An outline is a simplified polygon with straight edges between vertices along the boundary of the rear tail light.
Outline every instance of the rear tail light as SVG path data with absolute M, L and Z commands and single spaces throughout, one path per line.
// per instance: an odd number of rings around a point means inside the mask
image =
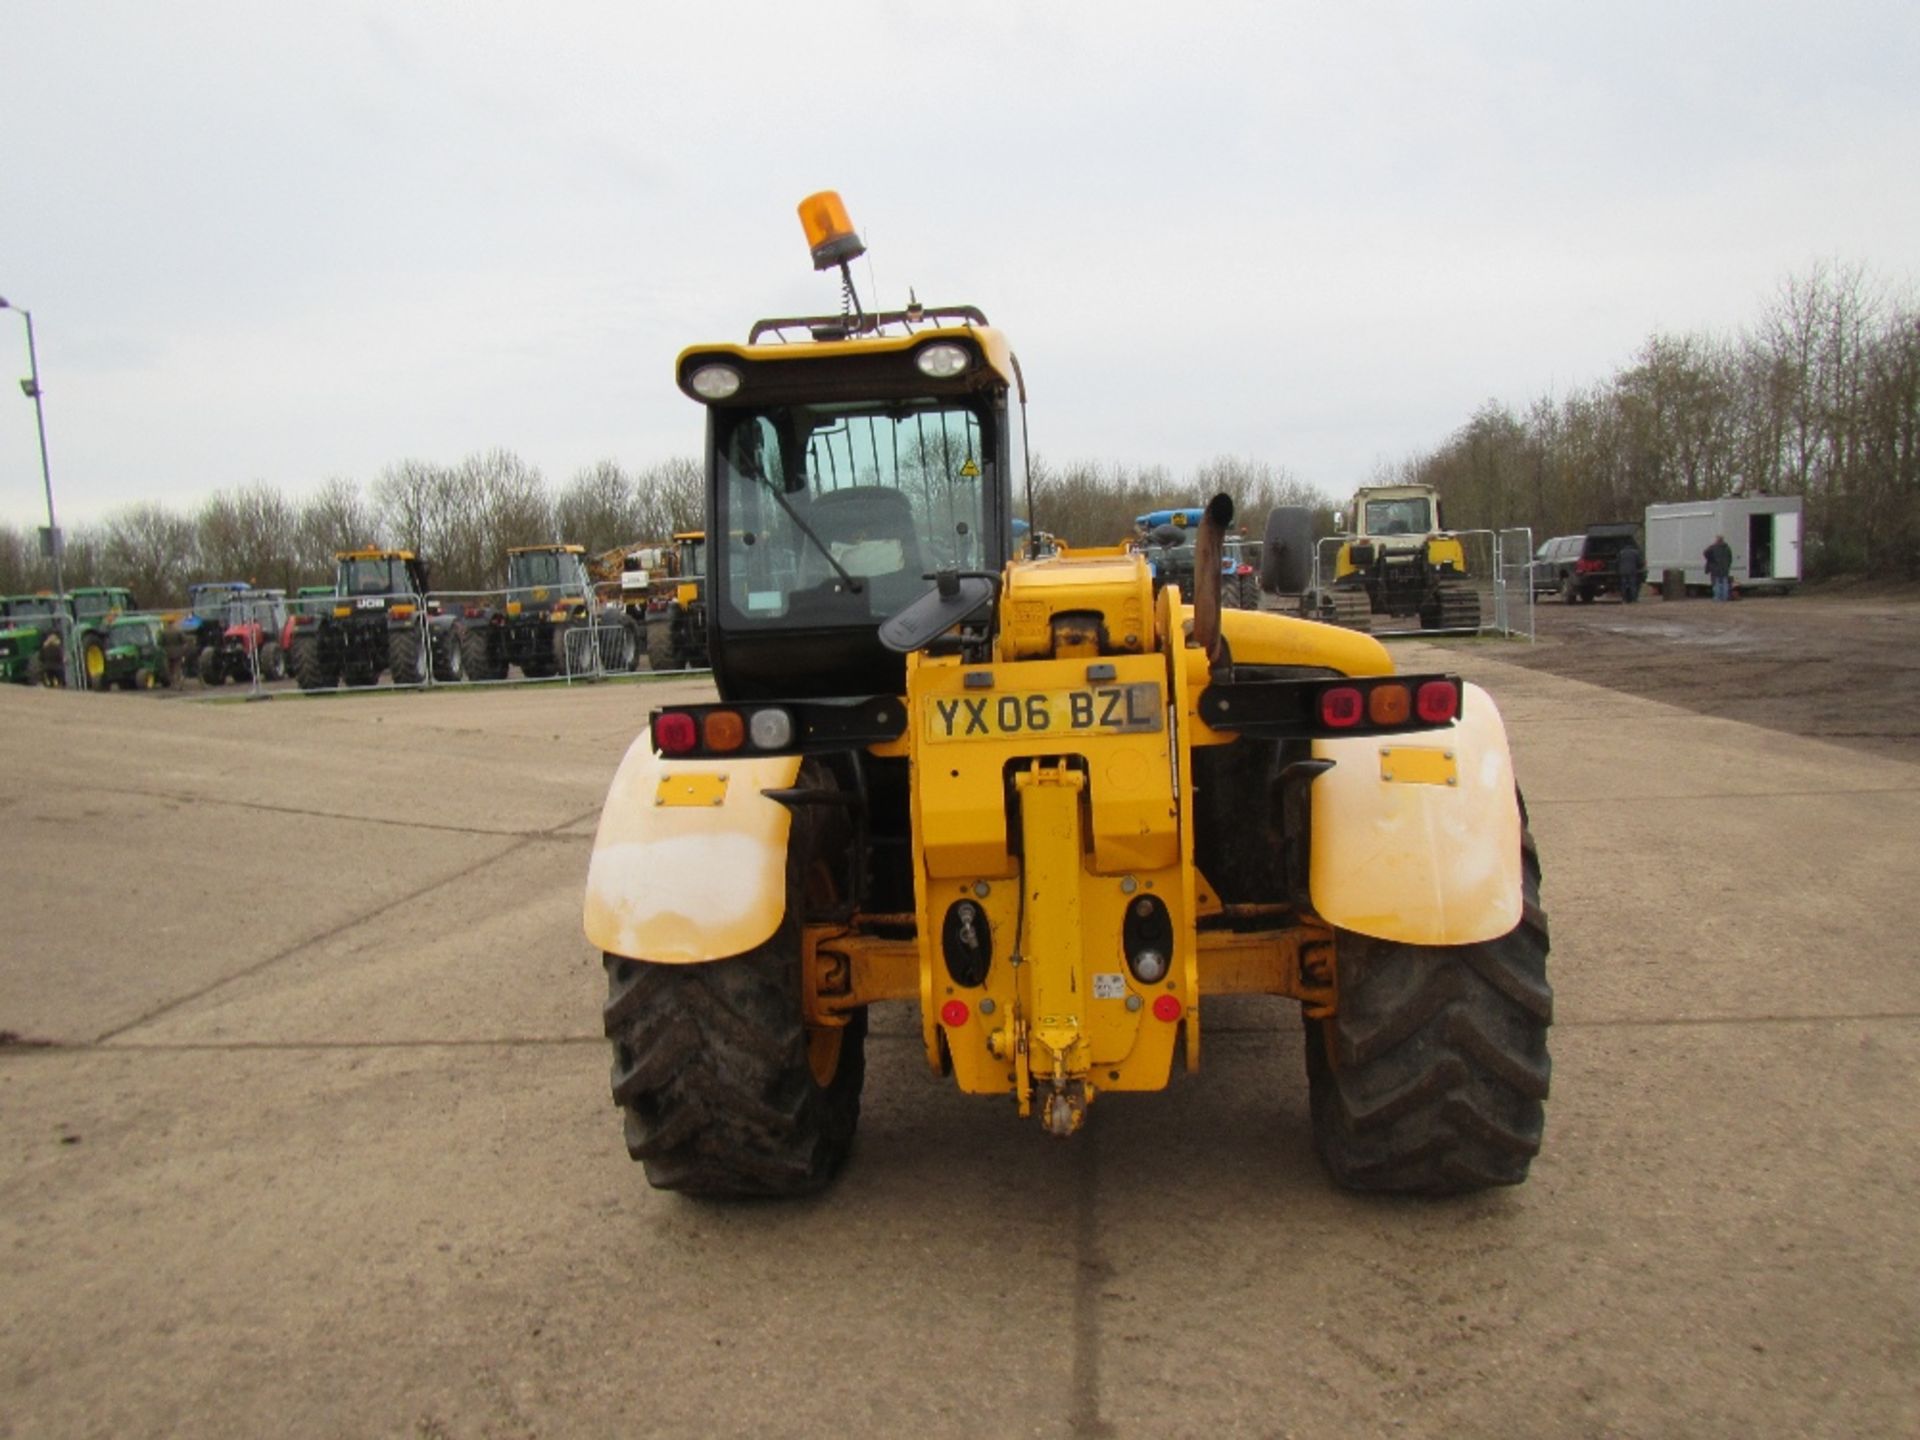
M 1211 682 L 1200 694 L 1198 708 L 1201 721 L 1217 729 L 1281 739 L 1393 734 L 1428 730 L 1453 724 L 1461 714 L 1463 686 L 1457 675 L 1409 674 L 1321 681 L 1253 678 Z
M 1595 559 L 1581 559 L 1576 562 L 1576 571 L 1580 573 L 1596 573 L 1605 569 L 1602 561 Z
M 1415 705 L 1416 713 L 1421 720 L 1435 725 L 1449 723 L 1455 719 L 1459 712 L 1460 692 L 1454 683 L 1446 681 L 1427 681 L 1418 688 Z
M 1320 699 L 1321 722 L 1330 729 L 1349 729 L 1359 724 L 1366 713 L 1366 704 L 1360 689 L 1342 686 L 1329 689 L 1323 692 Z
M 655 717 L 653 724 L 654 741 L 660 752 L 668 755 L 685 754 L 695 749 L 698 742 L 698 729 L 692 716 L 683 712 L 665 712 Z
M 792 753 L 800 727 L 791 708 L 773 705 L 754 708 L 717 705 L 657 711 L 652 720 L 654 744 L 661 753 L 675 756 Z

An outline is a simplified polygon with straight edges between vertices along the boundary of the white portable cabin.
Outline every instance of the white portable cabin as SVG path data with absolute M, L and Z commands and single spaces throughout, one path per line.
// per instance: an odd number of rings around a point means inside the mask
M 1736 588 L 1789 590 L 1801 580 L 1801 544 L 1802 498 L 1795 496 L 1748 496 L 1647 506 L 1645 514 L 1645 562 L 1649 580 L 1656 584 L 1665 569 L 1683 569 L 1687 586 L 1706 587 L 1711 583 L 1705 569 L 1704 552 L 1717 536 L 1723 536 L 1733 554 L 1731 573 Z

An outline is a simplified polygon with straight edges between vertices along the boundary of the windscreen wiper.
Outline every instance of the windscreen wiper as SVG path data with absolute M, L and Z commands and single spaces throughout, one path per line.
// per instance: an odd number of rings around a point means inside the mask
M 851 593 L 860 594 L 865 588 L 861 580 L 855 577 L 839 562 L 830 549 L 800 517 L 782 493 L 764 473 L 756 473 L 754 477 L 776 501 L 800 531 L 815 547 L 833 569 L 846 584 Z

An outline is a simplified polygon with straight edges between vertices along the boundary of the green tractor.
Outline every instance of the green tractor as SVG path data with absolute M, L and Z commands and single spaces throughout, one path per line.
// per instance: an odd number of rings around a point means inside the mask
M 123 587 L 77 587 L 69 592 L 68 603 L 72 617 L 71 642 L 80 665 L 81 682 L 89 689 L 102 690 L 109 688 L 105 675 L 106 665 L 107 634 L 113 622 L 126 612 L 136 611 L 139 607 L 131 591 Z
M 133 615 L 116 618 L 107 627 L 103 635 L 102 670 L 96 689 L 120 688 L 126 690 L 177 687 L 183 670 L 185 642 L 178 632 L 170 630 L 158 616 Z
M 52 595 L 20 595 L 0 598 L 0 682 L 30 685 L 56 685 L 65 683 L 57 630 L 61 607 Z

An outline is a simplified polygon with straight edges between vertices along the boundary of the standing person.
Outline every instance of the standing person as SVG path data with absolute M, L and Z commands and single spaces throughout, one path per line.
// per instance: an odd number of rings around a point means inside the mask
M 1715 540 L 1703 553 L 1706 569 L 1712 584 L 1712 598 L 1716 601 L 1725 601 L 1731 599 L 1731 576 L 1732 552 L 1723 535 L 1716 535 Z
M 1643 577 L 1643 567 L 1641 554 L 1636 545 L 1630 539 L 1616 552 L 1616 564 L 1622 601 L 1626 603 L 1635 603 Z

